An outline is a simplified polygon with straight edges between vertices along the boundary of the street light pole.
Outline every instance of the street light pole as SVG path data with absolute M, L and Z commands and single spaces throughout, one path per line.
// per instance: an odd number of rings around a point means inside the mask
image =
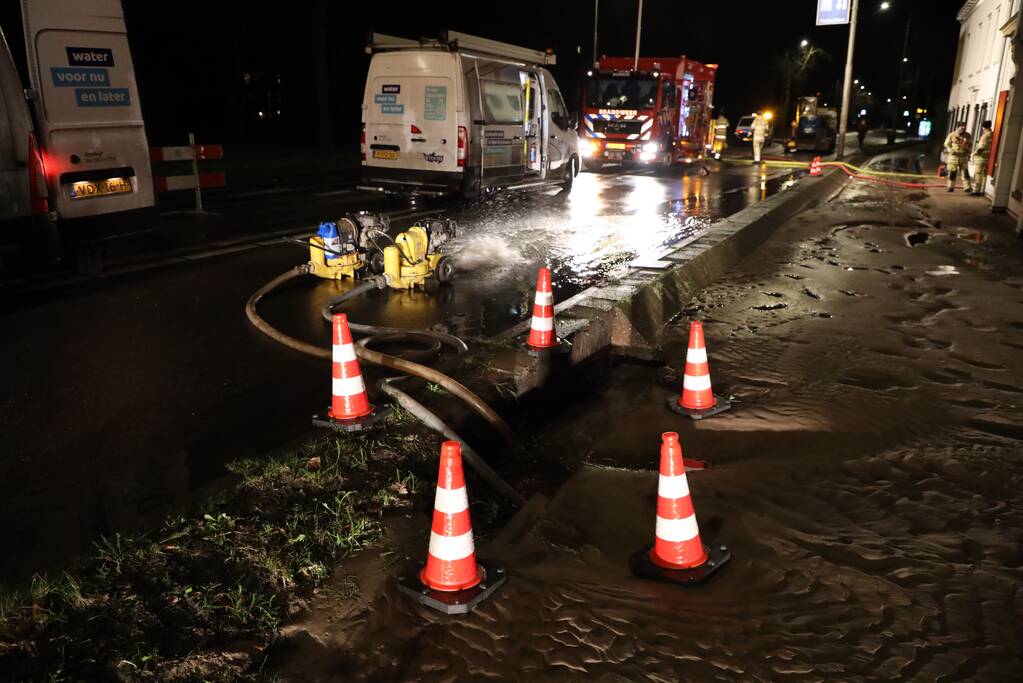
M 592 62 L 595 66 L 598 61 L 598 34 L 599 4 L 600 0 L 595 0 L 594 21 L 593 46 L 593 58 Z
M 836 159 L 843 160 L 850 111 L 851 90 L 853 77 L 853 65 L 855 49 L 855 41 L 858 16 L 859 0 L 852 0 L 850 19 L 849 37 L 843 89 L 842 108 L 840 118 L 839 138 L 837 142 Z
M 907 20 L 903 49 L 898 71 L 898 78 L 895 101 L 892 110 L 892 132 L 888 140 L 889 144 L 894 144 L 895 140 L 895 131 L 898 126 L 898 118 L 897 113 L 901 105 L 901 90 L 903 83 L 905 65 L 907 61 L 908 43 L 913 15 L 910 9 L 910 14 Z
M 633 70 L 638 72 L 638 63 L 640 52 L 641 26 L 643 11 L 643 0 L 639 0 L 636 33 L 636 40 L 635 51 L 634 66 Z

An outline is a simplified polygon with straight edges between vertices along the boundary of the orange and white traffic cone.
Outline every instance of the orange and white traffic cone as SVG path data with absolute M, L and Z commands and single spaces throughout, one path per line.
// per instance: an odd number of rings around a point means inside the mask
M 528 347 L 537 350 L 550 349 L 558 346 L 559 342 L 555 331 L 554 304 L 551 283 L 551 271 L 547 268 L 540 268 L 534 301 L 533 314 L 529 333 L 526 343 Z
M 635 575 L 644 578 L 683 584 L 703 582 L 732 558 L 726 546 L 707 546 L 702 542 L 686 476 L 681 446 L 676 432 L 662 434 L 655 535 L 654 544 L 643 547 L 630 558 L 630 567 Z
M 818 177 L 822 175 L 821 162 L 821 157 L 817 156 L 813 160 L 810 166 L 809 175 L 811 177 Z
M 706 348 L 702 324 L 699 320 L 691 323 L 683 382 L 683 390 L 680 398 L 676 400 L 669 398 L 668 405 L 673 410 L 697 420 L 728 410 L 731 406 L 727 400 L 713 394 Z
M 462 462 L 461 448 L 458 442 L 447 441 L 442 444 L 432 527 L 426 564 L 422 568 L 399 576 L 399 589 L 420 603 L 449 614 L 460 614 L 469 612 L 496 590 L 507 579 L 503 569 L 488 568 L 477 560 L 475 549 Z
M 372 425 L 391 411 L 388 407 L 378 411 L 370 404 L 355 350 L 346 315 L 342 313 L 335 313 L 332 319 L 332 403 L 325 416 L 321 415 L 314 416 L 313 425 L 349 431 L 357 431 Z

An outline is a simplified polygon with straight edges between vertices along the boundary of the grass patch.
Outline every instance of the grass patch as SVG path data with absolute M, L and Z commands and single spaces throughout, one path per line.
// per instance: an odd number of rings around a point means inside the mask
M 253 670 L 259 652 L 272 641 L 290 606 L 330 576 L 334 564 L 377 540 L 385 511 L 410 507 L 424 487 L 420 481 L 435 465 L 437 439 L 393 428 L 404 421 L 400 413 L 387 430 L 356 435 L 340 434 L 312 440 L 296 450 L 269 458 L 237 461 L 229 466 L 239 482 L 194 514 L 168 518 L 160 528 L 145 533 L 104 537 L 95 544 L 95 552 L 72 573 L 35 576 L 27 586 L 0 592 L 0 681 L 263 681 Z M 358 597 L 358 585 L 348 577 L 334 589 L 344 596 Z

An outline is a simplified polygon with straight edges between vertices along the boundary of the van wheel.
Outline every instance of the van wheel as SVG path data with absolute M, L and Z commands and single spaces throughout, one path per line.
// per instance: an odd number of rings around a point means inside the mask
M 570 193 L 573 187 L 574 182 L 574 178 L 577 173 L 577 165 L 578 163 L 575 157 L 571 157 L 568 164 L 566 165 L 564 173 L 564 179 L 562 185 L 562 191 L 565 193 Z

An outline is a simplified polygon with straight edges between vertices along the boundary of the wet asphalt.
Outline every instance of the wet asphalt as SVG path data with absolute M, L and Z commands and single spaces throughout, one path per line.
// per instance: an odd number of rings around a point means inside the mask
M 324 363 L 286 350 L 251 328 L 242 310 L 249 295 L 269 279 L 307 259 L 301 248 L 277 244 L 95 282 L 42 297 L 18 299 L 0 312 L 0 360 L 4 385 L 0 398 L 0 497 L 2 501 L 0 580 L 55 566 L 88 549 L 100 534 L 151 527 L 168 514 L 203 498 L 223 480 L 223 464 L 236 458 L 262 455 L 308 431 L 310 415 L 330 399 Z M 438 295 L 380 292 L 353 303 L 348 312 L 358 322 L 414 328 L 440 326 L 470 338 L 495 334 L 528 316 L 537 267 L 548 263 L 554 271 L 556 300 L 622 273 L 633 260 L 653 257 L 672 242 L 698 234 L 713 222 L 785 188 L 793 175 L 782 168 L 759 170 L 747 164 L 710 164 L 709 176 L 692 166 L 659 173 L 613 169 L 579 175 L 571 195 L 517 195 L 469 207 L 449 207 L 441 213 L 459 221 L 459 237 L 450 245 L 459 273 Z M 266 319 L 289 334 L 314 342 L 328 343 L 319 307 L 349 285 L 307 279 L 268 298 L 260 309 Z M 356 209 L 361 195 L 346 191 L 325 212 Z M 273 212 L 309 200 L 292 194 L 273 199 Z M 408 206 L 392 203 L 383 208 L 403 212 Z

